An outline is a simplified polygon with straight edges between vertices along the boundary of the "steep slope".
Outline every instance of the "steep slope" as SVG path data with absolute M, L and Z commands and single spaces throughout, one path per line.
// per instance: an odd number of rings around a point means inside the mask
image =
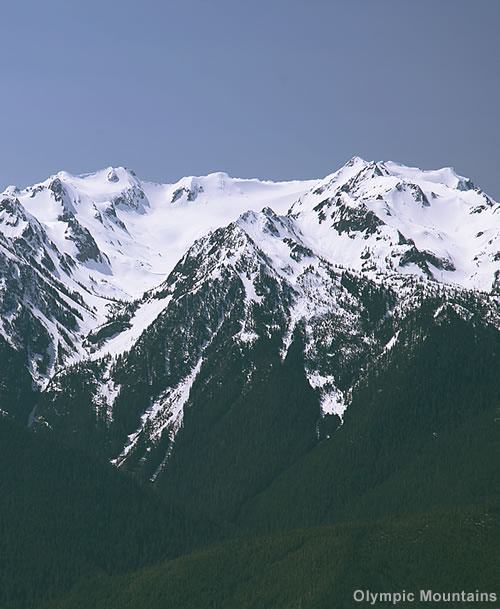
M 500 206 L 451 169 L 426 172 L 389 163 L 368 163 L 356 157 L 334 174 L 314 183 L 262 183 L 256 180 L 234 180 L 223 174 L 184 179 L 175 185 L 146 184 L 122 167 L 77 177 L 62 173 L 26 191 L 7 190 L 0 215 L 4 247 L 3 330 L 9 362 L 28 361 L 32 378 L 43 390 L 39 397 L 26 393 L 10 408 L 42 430 L 158 482 L 170 476 L 166 467 L 177 452 L 188 459 L 184 446 L 205 445 L 205 468 L 221 434 L 234 433 L 254 411 L 254 428 L 245 454 L 250 461 L 256 439 L 268 448 L 286 420 L 286 442 L 275 442 L 275 467 L 268 470 L 270 479 L 339 427 L 359 381 L 407 332 L 416 312 L 427 302 L 438 319 L 440 308 L 452 310 L 468 324 L 483 323 L 499 331 L 498 297 Z M 260 490 L 263 464 L 255 460 L 255 482 L 228 511 L 238 510 L 238 502 Z M 254 407 L 262 387 L 266 398 L 260 408 L 272 403 L 264 432 L 256 429 L 266 417 Z M 293 377 L 298 398 L 294 401 L 277 390 Z M 237 215 L 249 206 L 257 207 L 266 200 L 286 215 L 280 215 L 269 207 Z M 206 230 L 233 217 L 235 221 L 204 234 Z M 433 327 L 432 322 L 420 330 L 422 340 Z M 16 394 L 10 381 L 4 394 Z
M 450 168 L 434 171 L 423 171 L 389 162 L 368 163 L 355 157 L 340 170 L 326 178 L 293 205 L 291 212 L 302 232 L 310 238 L 315 250 L 328 259 L 374 276 L 379 272 L 423 275 L 445 283 L 459 284 L 464 287 L 487 291 L 499 289 L 500 235 L 499 228 L 500 206 L 467 179 L 459 176 Z
M 499 319 L 496 297 L 441 285 L 428 279 L 394 275 L 386 278 L 384 286 L 359 274 L 336 268 L 307 248 L 290 219 L 266 211 L 243 215 L 237 222 L 202 239 L 191 248 L 164 284 L 147 295 L 136 311 L 162 311 L 129 349 L 117 358 L 106 356 L 71 367 L 55 377 L 41 398 L 38 425 L 47 423 L 56 433 L 145 476 L 167 488 L 171 488 L 188 503 L 202 503 L 215 515 L 234 518 L 243 504 L 322 440 L 335 433 L 365 374 L 393 354 L 410 352 L 436 333 L 449 315 L 478 334 L 477 343 L 489 354 L 498 335 Z M 125 344 L 136 331 L 131 317 L 130 327 L 103 345 L 101 355 L 113 341 Z M 438 376 L 431 385 L 434 391 L 443 383 L 441 363 Z M 219 481 L 221 470 L 227 471 L 223 482 Z
M 464 310 L 436 301 L 425 302 L 408 319 L 396 342 L 367 372 L 355 386 L 351 405 L 346 413 L 344 425 L 327 441 L 321 442 L 301 460 L 296 462 L 246 508 L 241 520 L 252 530 L 263 531 L 320 523 L 465 505 L 477 501 L 499 500 L 500 496 L 500 477 L 497 466 L 500 458 L 500 335 L 497 328 L 484 322 L 477 313 L 463 317 Z
M 36 437 L 4 417 L 0 417 L 0 471 L 0 533 L 2 541 L 0 556 L 0 606 L 4 609 L 39 609 L 43 603 L 66 591 L 85 574 L 98 578 L 108 574 L 122 574 L 186 552 L 196 545 L 213 539 L 216 529 L 210 522 L 197 516 L 193 516 L 170 502 L 163 501 L 156 495 L 106 464 L 63 447 L 52 441 Z
M 14 350 L 23 353 L 35 386 L 43 389 L 48 379 L 64 366 L 90 355 L 103 334 L 115 332 L 121 328 L 116 322 L 116 311 L 127 303 L 132 303 L 146 291 L 161 283 L 195 239 L 208 231 L 237 218 L 241 212 L 271 203 L 281 211 L 285 211 L 297 196 L 309 188 L 310 182 L 277 183 L 233 179 L 222 173 L 198 178 L 185 178 L 173 186 L 141 182 L 133 173 L 122 168 L 110 168 L 96 173 L 75 177 L 63 171 L 42 183 L 22 190 L 10 186 L 0 197 L 0 334 Z
M 0 340 L 21 356 L 35 384 L 43 386 L 55 369 L 81 350 L 81 331 L 86 325 L 89 329 L 96 320 L 95 308 L 89 295 L 71 279 L 73 260 L 60 252 L 54 243 L 50 240 L 44 227 L 22 207 L 18 199 L 3 198 L 0 204 Z
M 260 214 L 246 213 L 235 223 L 196 242 L 173 271 L 166 282 L 145 297 L 135 313 L 142 316 L 142 309 L 160 311 L 149 327 L 134 342 L 130 339 L 131 348 L 115 359 L 106 356 L 69 368 L 55 377 L 42 397 L 39 416 L 54 429 L 66 434 L 74 429 L 87 442 L 97 433 L 95 448 L 104 446 L 103 435 L 111 441 L 109 456 L 119 464 L 154 461 L 159 455 L 151 449 L 161 445 L 160 470 L 150 474 L 155 478 L 164 466 L 183 421 L 184 406 L 189 403 L 195 413 L 198 405 L 229 389 L 223 368 L 230 362 L 235 396 L 251 390 L 260 374 L 268 375 L 281 366 L 293 341 L 300 340 L 304 347 L 299 370 L 315 391 L 311 390 L 313 419 L 306 433 L 312 438 L 318 435 L 320 417 L 329 414 L 342 415 L 356 370 L 367 357 L 382 350 L 392 322 L 387 313 L 396 300 L 392 291 L 360 278 L 359 294 L 346 287 L 347 276 L 303 246 L 289 219 L 277 216 L 269 209 Z M 113 342 L 124 344 L 135 331 L 132 317 L 130 327 L 104 345 L 101 354 L 114 347 Z M 189 397 L 196 381 L 201 398 Z M 72 403 L 66 399 L 71 390 Z

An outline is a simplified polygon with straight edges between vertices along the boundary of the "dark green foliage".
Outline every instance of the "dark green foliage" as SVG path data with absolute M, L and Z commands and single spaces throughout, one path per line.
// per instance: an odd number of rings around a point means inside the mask
M 42 601 L 66 590 L 87 573 L 119 574 L 181 553 L 209 538 L 210 527 L 170 503 L 160 500 L 152 490 L 142 487 L 108 465 L 32 434 L 5 419 L 0 418 L 0 608 L 5 609 L 39 609 Z
M 91 332 L 87 337 L 87 341 L 92 344 L 101 344 L 115 335 L 131 327 L 128 319 L 119 319 L 116 318 L 100 327 L 95 331 Z
M 36 403 L 37 397 L 37 393 L 32 388 L 32 379 L 25 365 L 25 353 L 14 350 L 0 335 L 0 409 L 7 410 L 7 404 L 9 407 L 9 414 L 17 419 L 22 423 L 27 424 L 28 420 L 28 416 Z
M 356 603 L 353 599 L 354 590 L 388 591 L 393 592 L 405 590 L 416 593 L 416 602 L 396 606 L 409 606 L 421 609 L 429 607 L 429 603 L 419 602 L 419 589 L 437 591 L 498 592 L 498 564 L 500 560 L 500 549 L 497 541 L 500 535 L 500 505 L 496 505 L 463 509 L 287 532 L 268 537 L 234 540 L 127 576 L 92 578 L 82 581 L 69 596 L 45 609 L 201 609 L 347 609 L 371 606 L 367 603 Z M 466 608 L 495 607 L 499 604 L 462 602 L 454 605 Z M 431 603 L 439 609 L 447 608 L 451 603 Z M 377 607 L 393 605 L 378 603 Z
M 371 324 L 376 324 L 381 322 L 388 311 L 393 308 L 396 301 L 396 297 L 392 290 L 376 284 L 367 280 L 364 277 L 356 275 L 347 271 L 343 271 L 341 275 L 341 285 L 345 288 L 354 296 L 359 298 L 360 302 L 364 309 L 364 317 L 365 325 L 368 329 Z
M 200 505 L 209 513 L 220 518 L 233 519 L 246 501 L 262 490 L 283 470 L 305 454 L 315 443 L 315 426 L 320 413 L 317 397 L 307 383 L 302 366 L 302 346 L 298 339 L 291 347 L 283 364 L 277 356 L 273 357 L 267 340 L 261 339 L 254 348 L 255 366 L 250 372 L 253 381 L 245 388 L 243 371 L 244 359 L 236 346 L 232 350 L 210 358 L 219 364 L 206 370 L 205 374 L 210 374 L 210 382 L 206 383 L 202 374 L 193 387 L 191 399 L 197 406 L 186 410 L 184 426 L 176 441 L 172 457 L 160 482 L 167 490 L 175 488 L 175 495 L 188 505 Z
M 172 304 L 142 335 L 129 353 L 119 357 L 113 370 L 113 379 L 121 388 L 113 408 L 113 420 L 109 426 L 108 435 L 110 439 L 108 455 L 115 457 L 126 442 L 127 436 L 139 427 L 141 415 L 167 387 L 175 387 L 197 363 L 205 346 L 218 331 L 225 336 L 231 336 L 239 330 L 238 318 L 241 314 L 240 294 L 242 286 L 233 278 L 224 277 L 209 286 L 205 284 L 195 292 L 191 284 L 183 286 L 180 300 Z M 140 441 L 127 467 L 134 469 L 138 460 L 144 455 Z
M 244 345 L 234 343 L 228 352 L 227 336 L 234 331 L 231 321 L 206 349 L 206 360 L 193 387 L 183 426 L 163 477 L 158 480 L 166 494 L 189 506 L 234 523 L 224 534 L 244 536 L 165 562 L 160 562 L 209 539 L 198 524 L 115 472 L 69 450 L 59 448 L 9 426 L 1 439 L 3 457 L 0 501 L 3 542 L 0 569 L 3 579 L 3 609 L 39 609 L 41 599 L 52 597 L 42 609 L 166 609 L 189 608 L 351 609 L 353 590 L 496 590 L 500 507 L 490 502 L 500 499 L 500 425 L 499 398 L 500 342 L 498 332 L 474 318 L 465 322 L 450 305 L 435 315 L 437 302 L 425 302 L 408 317 L 395 345 L 358 380 L 343 426 L 337 429 L 338 420 L 331 416 L 319 422 L 322 441 L 318 444 L 314 433 L 319 411 L 316 394 L 308 386 L 303 371 L 301 332 L 297 332 L 284 363 L 279 359 L 273 337 L 260 339 L 253 345 L 251 361 Z M 76 369 L 79 387 L 65 388 L 85 417 L 95 411 L 76 401 L 96 381 L 94 376 L 103 362 L 94 362 L 93 367 Z M 166 453 L 168 440 L 162 438 L 156 460 Z M 276 531 L 271 537 L 246 537 Z M 152 462 L 143 473 L 152 475 Z M 295 531 L 288 528 L 321 526 Z M 139 389 L 147 395 L 148 383 Z M 152 567 L 131 573 L 149 563 Z
M 245 508 L 243 522 L 253 530 L 258 531 L 393 513 L 409 512 L 440 506 L 456 506 L 500 497 L 500 397 L 500 336 L 495 329 L 465 322 L 452 311 L 444 312 L 438 323 L 429 324 L 432 308 L 420 310 L 401 334 L 397 343 L 355 388 L 351 405 L 346 413 L 344 425 L 273 482 L 264 492 Z
M 35 431 L 43 433 L 47 431 L 46 418 L 50 421 L 51 436 L 54 432 L 57 438 L 68 445 L 74 446 L 88 454 L 103 456 L 106 451 L 106 437 L 107 423 L 105 409 L 100 409 L 98 404 L 94 403 L 97 384 L 96 375 L 99 369 L 105 365 L 105 361 L 99 360 L 71 366 L 71 374 L 64 374 L 55 377 L 57 384 L 56 389 L 51 384 L 46 391 L 40 394 L 39 405 L 36 415 L 42 415 L 43 419 L 36 422 L 34 427 Z

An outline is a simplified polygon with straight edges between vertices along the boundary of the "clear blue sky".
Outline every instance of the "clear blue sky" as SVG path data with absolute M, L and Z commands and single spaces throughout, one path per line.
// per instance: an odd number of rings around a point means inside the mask
M 163 182 L 219 170 L 234 176 L 282 179 L 321 177 L 337 169 L 354 154 L 370 160 L 389 159 L 430 169 L 450 164 L 500 201 L 500 48 L 498 42 L 500 3 L 495 0 L 394 0 L 336 1 L 255 0 L 243 3 L 232 0 L 149 0 L 23 1 L 3 3 L 0 16 L 0 190 L 9 184 L 26 186 L 62 169 L 79 174 L 115 164 L 131 167 L 141 178 Z

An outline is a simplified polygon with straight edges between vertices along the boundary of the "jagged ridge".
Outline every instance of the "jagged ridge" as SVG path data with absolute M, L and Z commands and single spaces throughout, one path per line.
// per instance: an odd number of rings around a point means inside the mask
M 314 183 L 263 183 L 256 180 L 234 180 L 223 174 L 184 179 L 174 185 L 146 184 L 122 167 L 75 178 L 63 172 L 32 189 L 5 191 L 0 209 L 3 334 L 14 349 L 25 350 L 33 378 L 42 386 L 51 379 L 39 402 L 38 422 L 62 434 L 76 429 L 76 438 L 118 463 L 143 468 L 155 481 L 170 457 L 194 383 L 221 383 L 210 376 L 214 358 L 233 352 L 242 390 L 251 385 L 254 373 L 262 367 L 262 343 L 283 362 L 293 341 L 303 344 L 303 370 L 317 400 L 317 425 L 311 433 L 321 437 L 325 415 L 342 417 L 360 374 L 395 344 L 408 316 L 425 299 L 440 297 L 436 307 L 453 307 L 463 318 L 480 317 L 481 322 L 498 326 L 499 205 L 450 169 L 426 172 L 390 163 L 368 163 L 355 157 L 336 173 Z M 199 224 L 193 231 L 192 219 L 200 216 Z M 212 227 L 213 231 L 188 244 Z

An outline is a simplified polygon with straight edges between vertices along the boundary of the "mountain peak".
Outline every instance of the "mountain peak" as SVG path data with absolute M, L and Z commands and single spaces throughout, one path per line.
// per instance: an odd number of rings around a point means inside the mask
M 348 167 L 363 166 L 370 164 L 370 162 L 358 156 L 353 156 L 352 158 L 347 161 L 343 167 L 344 168 Z
M 233 178 L 224 172 L 214 172 L 204 176 L 187 176 L 172 184 L 145 183 L 126 167 L 109 167 L 77 177 L 63 170 L 40 184 L 21 191 L 10 188 L 4 195 L 18 198 L 23 208 L 38 220 L 60 253 L 73 259 L 81 274 L 75 280 L 86 285 L 92 276 L 92 292 L 100 294 L 135 297 L 161 283 L 193 242 L 207 233 L 235 221 L 245 212 L 265 210 L 261 225 L 271 232 L 282 230 L 280 216 L 288 214 L 287 223 L 303 235 L 304 245 L 333 263 L 369 273 L 396 272 L 423 274 L 439 280 L 490 290 L 498 264 L 498 215 L 494 215 L 496 204 L 464 177 L 447 168 L 425 171 L 389 161 L 369 161 L 355 155 L 340 169 L 321 180 L 278 182 Z M 103 264 L 95 268 L 79 268 L 74 238 L 69 234 L 76 231 L 86 235 L 87 243 L 95 243 L 93 250 L 101 252 Z

